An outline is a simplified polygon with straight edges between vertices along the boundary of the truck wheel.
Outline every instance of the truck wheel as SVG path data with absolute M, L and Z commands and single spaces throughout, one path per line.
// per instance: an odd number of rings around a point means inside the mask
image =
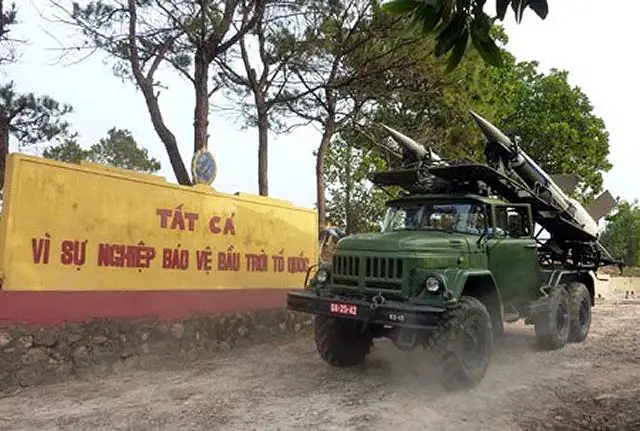
M 569 342 L 583 342 L 587 337 L 590 329 L 591 317 L 591 298 L 588 290 L 583 283 L 574 282 L 569 285 L 569 301 L 570 327 L 568 339 Z
M 535 331 L 538 343 L 544 350 L 555 350 L 561 348 L 567 343 L 570 329 L 569 296 L 564 284 L 551 289 L 549 293 L 549 301 L 547 310 L 537 315 L 535 321 Z
M 357 365 L 363 363 L 373 343 L 373 337 L 368 331 L 362 332 L 362 324 L 357 321 L 348 319 L 337 318 L 329 316 L 320 315 L 315 317 L 315 341 L 318 352 L 323 360 L 332 366 L 343 367 L 348 367 Z
M 484 304 L 475 298 L 463 296 L 460 300 L 460 305 L 453 309 L 446 311 L 438 328 L 433 331 L 429 346 L 429 350 L 440 372 L 441 383 L 448 389 L 465 388 L 475 387 L 483 378 L 490 362 L 493 346 L 493 334 L 490 314 Z

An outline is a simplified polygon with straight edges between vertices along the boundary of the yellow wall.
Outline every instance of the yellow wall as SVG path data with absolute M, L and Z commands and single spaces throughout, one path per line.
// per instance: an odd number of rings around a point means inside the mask
M 317 217 L 315 211 L 296 207 L 282 200 L 242 194 L 235 196 L 217 192 L 206 186 L 186 187 L 166 183 L 162 178 L 88 164 L 72 165 L 12 153 L 8 158 L 0 232 L 0 263 L 3 276 L 2 290 L 139 290 L 237 288 L 301 288 L 306 274 L 305 266 L 316 264 L 317 256 Z M 117 267 L 123 262 L 121 246 L 131 246 L 126 250 L 131 267 Z M 232 270 L 233 258 L 220 259 L 221 255 L 239 258 L 237 271 Z M 188 268 L 184 266 L 184 255 L 188 255 Z M 48 263 L 43 262 L 48 247 Z M 211 268 L 206 267 L 210 256 Z M 164 217 L 167 227 L 161 226 Z

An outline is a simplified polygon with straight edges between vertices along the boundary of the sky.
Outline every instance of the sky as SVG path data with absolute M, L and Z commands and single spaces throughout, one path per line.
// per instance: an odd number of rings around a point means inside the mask
M 569 71 L 569 81 L 582 89 L 592 102 L 596 114 L 604 119 L 610 138 L 609 160 L 614 166 L 605 176 L 605 187 L 614 195 L 630 201 L 640 197 L 640 181 L 636 180 L 640 155 L 636 141 L 640 94 L 637 49 L 634 45 L 640 2 L 625 0 L 609 0 L 605 8 L 602 1 L 588 0 L 549 1 L 549 16 L 543 21 L 528 9 L 521 24 L 516 24 L 510 9 L 503 24 L 510 39 L 507 48 L 521 61 L 538 60 L 542 72 L 555 68 Z M 28 40 L 19 63 L 2 69 L 3 80 L 13 80 L 19 91 L 45 94 L 73 106 L 75 112 L 67 118 L 79 135 L 80 145 L 87 147 L 104 137 L 111 127 L 129 129 L 139 144 L 162 163 L 160 174 L 172 183 L 175 179 L 163 145 L 153 129 L 143 97 L 133 84 L 115 77 L 104 56 L 96 55 L 76 64 L 60 61 L 60 45 L 73 46 L 79 41 L 69 28 L 46 19 L 55 13 L 48 0 L 18 0 L 20 25 L 15 27 L 15 35 Z M 312 209 L 315 204 L 315 159 L 313 152 L 320 140 L 320 132 L 315 126 L 305 126 L 287 135 L 269 134 L 269 195 Z M 224 193 L 244 192 L 257 194 L 257 129 L 243 129 L 242 120 L 228 113 L 214 112 L 210 117 L 210 140 L 208 146 L 216 160 L 219 169 L 212 187 Z M 160 103 L 167 125 L 176 135 L 185 164 L 189 167 L 193 153 L 193 92 L 188 83 L 169 70 L 159 76 L 168 89 L 161 91 Z M 492 16 L 495 6 L 495 0 L 487 2 L 486 10 Z M 46 148 L 41 146 L 24 152 L 33 154 Z M 18 150 L 13 141 L 11 151 Z

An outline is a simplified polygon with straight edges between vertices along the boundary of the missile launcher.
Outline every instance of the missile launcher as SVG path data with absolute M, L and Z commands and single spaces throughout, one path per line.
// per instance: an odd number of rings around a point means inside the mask
M 582 181 L 577 175 L 569 174 L 548 175 L 520 146 L 487 120 L 472 111 L 472 116 L 486 139 L 485 152 L 486 164 L 446 161 L 429 149 L 424 148 L 414 140 L 386 125 L 382 125 L 403 151 L 403 167 L 396 169 L 373 173 L 369 179 L 380 187 L 396 185 L 411 193 L 469 193 L 497 197 L 512 203 L 525 203 L 530 205 L 534 222 L 542 228 L 539 233 L 546 231 L 550 237 L 545 241 L 540 241 L 539 251 L 541 262 L 550 265 L 565 265 L 569 267 L 595 270 L 602 265 L 619 264 L 598 241 L 599 235 L 598 221 L 609 213 L 615 207 L 615 201 L 609 192 L 605 191 L 586 207 L 568 195 Z
M 303 289 L 287 293 L 287 309 L 313 314 L 316 347 L 322 359 L 332 366 L 348 367 L 364 363 L 375 338 L 388 338 L 403 352 L 422 346 L 439 369 L 438 378 L 448 388 L 471 387 L 481 383 L 491 360 L 493 339 L 503 335 L 505 322 L 524 320 L 524 325 L 533 325 L 539 346 L 547 350 L 558 350 L 568 343 L 581 343 L 587 338 L 591 324 L 591 310 L 597 300 L 593 271 L 604 265 L 617 263 L 599 243 L 598 220 L 612 209 L 614 202 L 607 191 L 586 208 L 569 195 L 581 180 L 573 175 L 549 175 L 528 156 L 520 146 L 479 115 L 471 113 L 486 139 L 485 151 L 486 163 L 444 159 L 407 136 L 387 126 L 381 125 L 401 148 L 401 153 L 384 145 L 386 152 L 403 161 L 388 170 L 371 174 L 369 179 L 380 188 L 401 188 L 385 203 L 386 213 L 379 232 L 347 235 L 340 238 L 330 261 L 309 269 Z

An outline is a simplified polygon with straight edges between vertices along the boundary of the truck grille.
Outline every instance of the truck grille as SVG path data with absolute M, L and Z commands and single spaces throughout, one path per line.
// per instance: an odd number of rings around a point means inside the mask
M 351 286 L 357 286 L 361 278 L 365 287 L 397 290 L 401 289 L 404 270 L 403 258 L 372 257 L 341 255 L 335 255 L 333 258 L 333 271 L 335 283 Z
M 403 259 L 395 258 L 367 257 L 365 264 L 365 278 L 370 279 L 402 279 L 403 271 Z
M 354 277 L 358 277 L 360 273 L 360 257 L 356 256 L 333 256 L 333 271 L 335 275 L 340 276 Z

